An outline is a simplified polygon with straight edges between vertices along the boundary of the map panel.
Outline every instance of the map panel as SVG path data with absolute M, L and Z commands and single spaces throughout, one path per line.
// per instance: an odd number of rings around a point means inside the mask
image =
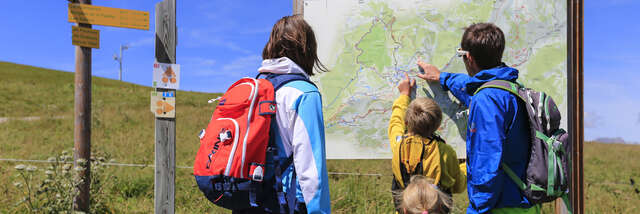
M 405 72 L 414 77 L 418 85 L 417 96 L 433 98 L 443 110 L 443 122 L 438 132 L 456 151 L 460 159 L 465 157 L 466 122 L 468 115 L 465 107 L 448 92 L 443 91 L 438 84 L 430 84 L 416 77 L 418 59 L 434 64 L 444 72 L 466 73 L 462 59 L 455 57 L 455 51 L 458 47 L 465 27 L 473 23 L 490 22 L 499 26 L 505 34 L 506 46 L 503 56 L 504 62 L 520 71 L 519 81 L 528 87 L 548 93 L 557 101 L 563 115 L 567 115 L 566 76 L 567 63 L 566 14 L 566 2 L 550 0 L 433 0 L 419 1 L 403 0 L 304 0 L 304 16 L 315 31 L 320 59 L 331 71 L 313 76 L 321 91 L 326 131 L 327 156 L 331 159 L 370 159 L 391 157 L 387 132 L 392 103 L 398 95 L 396 85 L 404 76 Z M 566 129 L 566 118 L 561 125 Z

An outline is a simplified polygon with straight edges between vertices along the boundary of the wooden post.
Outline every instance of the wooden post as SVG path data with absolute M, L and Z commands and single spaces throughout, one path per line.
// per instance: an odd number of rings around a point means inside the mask
M 293 9 L 292 14 L 295 15 L 300 14 L 304 14 L 304 1 L 302 0 L 293 0 Z
M 573 147 L 572 156 L 572 165 L 570 193 L 571 206 L 573 213 L 578 214 L 584 213 L 583 165 L 583 144 L 584 140 L 583 123 L 583 114 L 584 110 L 583 105 L 583 19 L 583 0 L 568 0 L 567 15 L 568 27 L 567 31 L 568 67 L 568 99 L 569 103 L 568 107 L 569 117 L 568 125 L 570 136 L 570 141 Z
M 154 197 L 155 213 L 175 213 L 175 144 L 176 118 L 155 118 L 155 162 Z M 155 13 L 155 24 L 156 28 L 155 41 L 155 55 L 157 62 L 166 63 L 176 63 L 176 36 L 176 0 L 164 0 L 156 4 Z M 155 90 L 162 92 L 169 91 L 176 92 L 172 89 L 164 89 L 158 88 Z
M 90 167 L 91 145 L 91 70 L 92 52 L 91 48 L 76 46 L 75 53 L 75 73 L 74 106 L 75 110 L 74 115 L 74 166 L 84 168 L 78 172 L 82 180 L 77 187 L 79 191 L 74 200 L 74 210 L 78 211 L 89 212 L 90 202 Z M 78 27 L 92 28 L 92 25 L 78 23 Z M 84 4 L 91 4 L 91 0 L 81 0 L 77 3 Z M 84 160 L 84 163 L 77 160 Z

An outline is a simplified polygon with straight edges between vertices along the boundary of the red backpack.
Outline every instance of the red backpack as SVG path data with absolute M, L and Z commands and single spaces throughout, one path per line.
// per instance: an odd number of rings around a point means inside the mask
M 307 78 L 301 75 L 289 74 L 278 75 L 269 73 L 266 79 L 243 78 L 231 85 L 222 97 L 218 98 L 219 102 L 206 129 L 200 132 L 200 147 L 197 153 L 194 164 L 194 175 L 200 189 L 209 200 L 217 205 L 228 209 L 239 210 L 261 206 L 264 201 L 268 200 L 270 195 L 277 194 L 280 200 L 274 203 L 282 210 L 289 209 L 283 206 L 292 206 L 283 197 L 281 183 L 276 181 L 280 179 L 282 168 L 266 165 L 266 156 L 275 157 L 275 147 L 270 142 L 270 128 L 272 120 L 276 113 L 275 90 L 290 81 L 301 80 L 309 82 Z M 291 200 L 289 195 L 293 196 L 295 191 L 289 191 L 293 194 L 287 194 L 287 199 Z M 268 169 L 275 172 L 266 173 Z M 269 161 L 272 165 L 276 161 Z M 291 159 L 284 162 L 289 163 Z

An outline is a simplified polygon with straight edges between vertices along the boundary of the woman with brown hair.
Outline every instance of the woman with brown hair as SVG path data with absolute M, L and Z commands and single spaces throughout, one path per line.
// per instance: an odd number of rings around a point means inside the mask
M 270 136 L 274 137 L 269 149 L 273 155 L 268 154 L 265 179 L 272 179 L 273 186 L 264 188 L 274 190 L 273 194 L 268 194 L 264 203 L 259 207 L 241 211 L 234 211 L 234 213 L 289 213 L 289 208 L 294 208 L 296 213 L 331 213 L 328 178 L 326 163 L 325 138 L 321 96 L 316 86 L 309 80 L 309 76 L 314 75 L 314 68 L 318 71 L 327 71 L 317 57 L 317 46 L 314 32 L 301 15 L 281 17 L 273 27 L 270 37 L 262 53 L 263 61 L 258 71 L 273 83 L 276 88 L 275 97 L 277 108 L 276 116 L 272 123 Z M 281 205 L 286 201 L 286 206 Z

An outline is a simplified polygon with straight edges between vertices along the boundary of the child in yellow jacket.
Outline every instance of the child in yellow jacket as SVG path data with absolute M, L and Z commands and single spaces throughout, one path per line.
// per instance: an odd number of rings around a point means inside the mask
M 388 131 L 392 155 L 392 167 L 394 178 L 392 189 L 396 190 L 403 189 L 408 185 L 411 175 L 420 174 L 432 179 L 434 184 L 442 191 L 449 194 L 463 192 L 466 187 L 466 168 L 464 164 L 459 164 L 456 153 L 453 148 L 446 143 L 434 133 L 439 128 L 442 118 L 442 112 L 438 105 L 433 100 L 426 98 L 418 98 L 412 101 L 409 96 L 415 85 L 415 80 L 411 79 L 405 73 L 405 78 L 398 86 L 400 96 L 394 101 Z

